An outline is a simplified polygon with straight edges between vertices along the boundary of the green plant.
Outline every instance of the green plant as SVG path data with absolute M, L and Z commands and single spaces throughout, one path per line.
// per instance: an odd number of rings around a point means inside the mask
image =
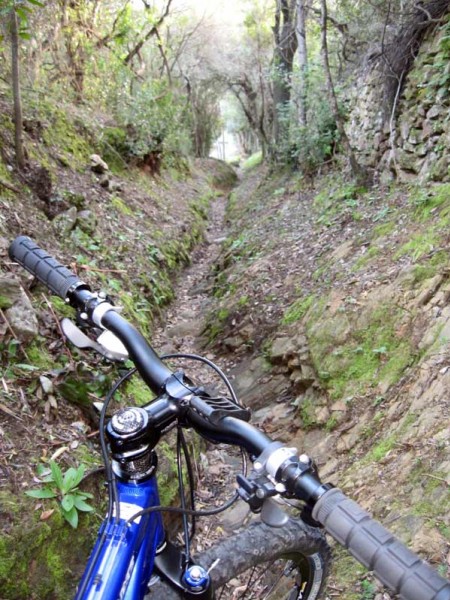
M 415 262 L 435 249 L 439 245 L 440 238 L 434 227 L 422 232 L 419 232 L 411 236 L 408 242 L 401 246 L 394 256 L 395 261 L 406 254 Z
M 442 184 L 435 190 L 430 190 L 419 188 L 413 188 L 410 190 L 409 201 L 414 207 L 414 218 L 418 221 L 424 221 L 433 216 L 437 208 L 448 202 L 450 186 L 447 184 Z
M 78 511 L 85 512 L 90 512 L 94 510 L 85 500 L 93 497 L 91 493 L 80 491 L 78 487 L 84 476 L 85 470 L 84 465 L 80 465 L 77 469 L 71 467 L 63 474 L 61 469 L 55 461 L 51 460 L 49 464 L 49 468 L 43 465 L 39 465 L 37 469 L 37 473 L 40 478 L 42 483 L 42 487 L 38 489 L 26 491 L 26 495 L 36 499 L 56 499 L 59 504 L 59 508 L 64 518 L 75 529 L 78 524 Z
M 303 400 L 299 406 L 299 411 L 302 422 L 302 425 L 305 430 L 310 429 L 316 424 L 316 420 L 314 412 L 314 406 L 312 400 L 308 398 Z M 293 402 L 294 406 L 298 406 L 297 402 Z
M 362 594 L 361 600 L 372 600 L 375 596 L 376 590 L 376 586 L 371 582 L 367 580 L 364 580 L 361 582 Z
M 333 416 L 329 417 L 325 424 L 325 430 L 329 432 L 331 432 L 338 424 L 338 419 L 335 417 L 337 416 Z
M 394 435 L 390 435 L 385 439 L 380 442 L 371 449 L 366 458 L 367 461 L 369 462 L 373 461 L 378 462 L 385 458 L 388 452 L 392 450 L 395 446 L 396 442 L 396 438 Z
M 253 154 L 245 160 L 242 166 L 242 169 L 248 171 L 254 168 L 262 163 L 262 152 L 260 151 Z

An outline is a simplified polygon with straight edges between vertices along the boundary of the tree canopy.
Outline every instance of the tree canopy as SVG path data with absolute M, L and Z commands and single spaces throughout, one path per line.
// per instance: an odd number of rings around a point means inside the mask
M 149 156 L 193 155 L 207 157 L 214 139 L 226 125 L 239 138 L 243 153 L 260 149 L 271 160 L 296 164 L 307 171 L 329 159 L 344 140 L 345 98 L 339 92 L 365 62 L 378 61 L 384 65 L 386 92 L 386 114 L 395 110 L 395 98 L 425 31 L 449 11 L 447 1 L 429 0 L 426 4 L 408 0 L 398 6 L 389 0 L 319 2 L 315 0 L 252 0 L 203 11 L 180 0 L 116 0 L 106 3 L 96 0 L 0 0 L 0 12 L 2 28 L 0 77 L 6 94 L 9 83 L 16 99 L 16 129 L 20 132 L 21 89 L 26 92 L 25 112 L 43 100 L 56 104 L 69 102 L 102 113 L 99 123 L 122 128 L 123 133 L 108 140 L 128 161 L 146 161 Z M 21 157 L 20 136 L 16 136 L 17 162 L 23 167 L 25 157 Z M 345 153 L 351 155 L 353 150 L 344 143 Z

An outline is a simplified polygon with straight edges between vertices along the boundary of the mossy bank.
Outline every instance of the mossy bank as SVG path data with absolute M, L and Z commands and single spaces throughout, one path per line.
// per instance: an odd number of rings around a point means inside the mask
M 83 463 L 90 474 L 101 466 L 95 432 L 99 424 L 92 402 L 102 401 L 112 382 L 123 372 L 99 359 L 65 347 L 57 319 L 72 315 L 70 308 L 10 262 L 6 251 L 14 236 L 26 233 L 61 262 L 67 265 L 95 290 L 103 289 L 123 309 L 124 315 L 151 339 L 152 329 L 173 297 L 173 281 L 190 259 L 192 249 L 203 239 L 209 208 L 218 194 L 226 194 L 236 177 L 231 168 L 217 160 L 192 161 L 179 157 L 153 176 L 112 148 L 105 126 L 85 109 L 40 105 L 30 109 L 25 143 L 30 159 L 29 173 L 19 176 L 13 167 L 11 127 L 2 128 L 1 179 L 17 189 L 0 188 L 0 250 L 2 257 L 0 272 L 2 323 L 0 329 L 2 384 L 0 395 L 0 448 L 5 460 L 0 469 L 0 587 L 2 600 L 63 599 L 71 597 L 92 545 L 103 511 L 101 500 L 106 490 L 96 489 L 98 513 L 82 515 L 76 531 L 62 519 L 56 501 L 26 499 L 24 492 L 36 488 L 38 464 L 48 465 L 52 457 L 63 469 Z M 143 404 L 152 398 L 137 376 L 117 395 L 117 402 Z M 178 486 L 172 481 L 174 456 L 169 447 L 163 447 L 162 476 L 165 481 L 163 501 L 169 504 Z

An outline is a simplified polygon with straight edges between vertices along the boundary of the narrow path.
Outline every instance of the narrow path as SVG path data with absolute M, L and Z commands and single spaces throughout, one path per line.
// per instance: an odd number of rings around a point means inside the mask
M 221 244 L 226 238 L 225 213 L 227 198 L 222 196 L 216 199 L 211 206 L 205 240 L 193 253 L 191 265 L 184 270 L 175 285 L 175 298 L 165 315 L 164 323 L 153 331 L 152 344 L 160 354 L 184 353 L 204 354 L 200 338 L 210 304 L 212 281 L 212 269 L 220 253 Z M 196 467 L 198 479 L 197 495 L 197 509 L 218 507 L 231 498 L 235 492 L 236 475 L 243 469 L 239 449 L 223 445 L 212 445 L 201 455 Z M 214 517 L 201 519 L 197 525 L 198 534 L 195 541 L 194 552 L 198 552 L 214 543 L 225 531 L 230 533 L 241 525 L 249 515 L 249 507 L 240 500 L 230 509 Z M 220 382 L 214 379 L 214 374 L 211 369 L 193 361 L 181 362 L 181 367 L 195 382 L 208 383 L 213 379 L 213 385 L 220 390 Z M 208 351 L 205 356 L 225 371 L 235 364 L 231 361 Z M 222 393 L 227 393 L 224 387 Z
M 208 310 L 211 282 L 208 278 L 220 252 L 221 242 L 225 239 L 224 226 L 224 217 L 227 200 L 225 196 L 220 196 L 211 205 L 209 216 L 209 221 L 204 242 L 197 247 L 191 256 L 191 265 L 184 270 L 175 285 L 175 298 L 165 314 L 164 323 L 153 331 L 152 344 L 159 353 L 181 352 L 186 353 L 199 353 L 200 349 L 198 339 L 204 327 L 204 320 Z

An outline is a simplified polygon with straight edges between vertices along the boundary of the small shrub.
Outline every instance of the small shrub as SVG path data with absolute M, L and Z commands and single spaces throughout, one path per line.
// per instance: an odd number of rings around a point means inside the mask
M 49 462 L 50 469 L 39 464 L 37 471 L 42 483 L 42 487 L 38 489 L 26 491 L 26 495 L 36 499 L 54 499 L 58 501 L 60 510 L 64 518 L 75 529 L 78 525 L 78 512 L 89 512 L 95 510 L 85 501 L 93 496 L 89 493 L 81 491 L 77 488 L 84 477 L 85 469 L 84 465 L 80 465 L 77 469 L 71 467 L 63 474 L 61 469 L 54 460 Z

